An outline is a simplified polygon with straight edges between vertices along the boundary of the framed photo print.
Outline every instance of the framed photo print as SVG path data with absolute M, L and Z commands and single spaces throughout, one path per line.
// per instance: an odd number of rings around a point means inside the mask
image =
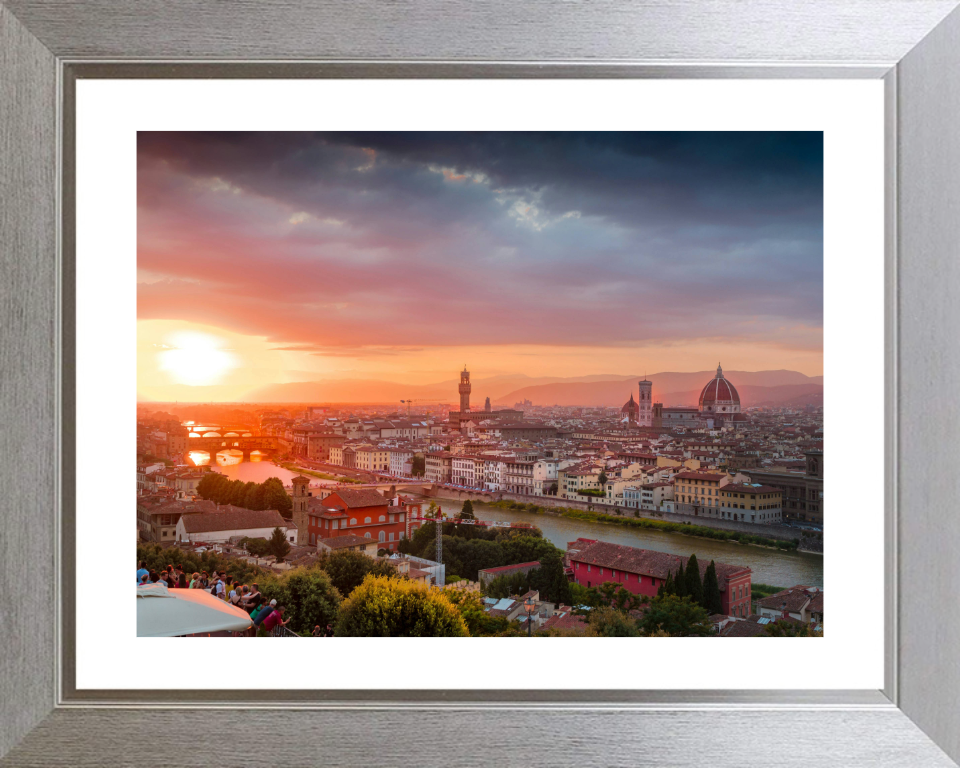
M 7 0 L 0 6 L 5 480 L 3 615 L 11 648 L 2 656 L 0 754 L 8 765 L 481 764 L 802 765 L 954 765 L 960 760 L 955 552 L 960 530 L 951 510 L 956 307 L 952 297 L 960 188 L 960 20 L 953 2 L 828 3 L 819 7 L 668 4 L 395 5 L 323 3 L 226 8 L 214 2 L 54 4 Z

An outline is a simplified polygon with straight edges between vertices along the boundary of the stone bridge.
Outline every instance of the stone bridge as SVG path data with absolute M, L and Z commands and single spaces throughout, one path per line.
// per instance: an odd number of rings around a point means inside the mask
M 218 452 L 230 450 L 237 450 L 242 452 L 245 459 L 249 459 L 251 452 L 255 450 L 266 452 L 282 450 L 281 438 L 270 436 L 254 436 L 244 437 L 233 435 L 225 435 L 221 437 L 192 437 L 187 439 L 187 451 L 198 450 L 209 452 L 212 459 Z

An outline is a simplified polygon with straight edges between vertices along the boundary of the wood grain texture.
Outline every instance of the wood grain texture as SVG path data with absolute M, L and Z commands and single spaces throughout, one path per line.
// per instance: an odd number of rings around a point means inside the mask
M 55 332 L 57 275 L 55 197 L 55 58 L 7 10 L 0 5 L 0 277 L 0 454 L 8 459 L 0 464 L 0 623 L 4 638 L 0 661 L 0 756 L 7 751 L 53 708 L 55 665 L 54 523 L 56 512 L 56 380 Z
M 948 768 L 954 764 L 896 709 L 868 713 L 847 711 L 741 712 L 611 712 L 549 713 L 505 711 L 324 712 L 137 710 L 58 710 L 29 735 L 0 765 L 22 768 L 98 768 L 123 765 L 145 768 L 232 766 L 297 768 L 301 766 L 391 766 L 417 768 L 457 765 L 494 765 L 533 768 L 561 766 L 615 766 L 746 768 L 753 766 L 794 768 Z
M 61 57 L 272 59 L 307 58 L 542 61 L 611 60 L 823 62 L 875 61 L 893 65 L 957 4 L 951 0 L 843 0 L 742 2 L 738 0 L 647 0 L 628 2 L 581 0 L 429 0 L 394 2 L 378 0 L 229 0 L 8 0 L 9 7 L 44 44 Z
M 903 710 L 955 760 L 960 761 L 960 613 L 957 609 L 960 584 L 960 510 L 956 469 L 960 460 L 960 400 L 956 389 L 960 374 L 960 300 L 960 60 L 960 13 L 955 12 L 898 65 L 900 328 L 901 527 L 900 606 L 900 704 Z

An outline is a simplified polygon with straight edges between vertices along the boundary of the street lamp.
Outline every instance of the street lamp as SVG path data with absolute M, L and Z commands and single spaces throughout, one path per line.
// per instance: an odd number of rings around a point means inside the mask
M 523 607 L 527 615 L 528 637 L 532 637 L 532 620 L 533 614 L 536 609 L 536 604 L 532 597 L 528 597 L 524 602 Z

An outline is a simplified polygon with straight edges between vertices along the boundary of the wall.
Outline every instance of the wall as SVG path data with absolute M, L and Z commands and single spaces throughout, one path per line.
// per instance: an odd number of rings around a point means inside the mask
M 231 530 L 210 532 L 186 533 L 182 534 L 182 540 L 193 542 L 224 542 L 235 536 L 245 536 L 251 538 L 264 538 L 269 540 L 273 534 L 274 528 L 269 528 L 240 530 Z M 288 540 L 287 529 L 281 526 Z

